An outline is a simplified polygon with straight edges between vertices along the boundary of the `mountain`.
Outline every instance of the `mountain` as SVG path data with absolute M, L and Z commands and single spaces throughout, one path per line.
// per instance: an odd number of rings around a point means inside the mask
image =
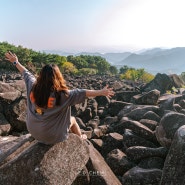
M 59 50 L 43 50 L 44 53 L 51 54 L 57 54 L 62 56 L 66 56 L 73 55 L 75 54 L 71 52 L 66 52 Z
M 170 74 L 174 73 L 179 74 L 183 72 L 185 72 L 185 47 L 180 47 L 182 48 L 176 48 L 161 50 L 145 51 L 144 53 L 138 54 L 132 54 L 115 65 L 118 66 L 123 66 L 125 65 L 136 68 L 143 68 L 147 71 L 154 74 L 159 73 L 165 73 Z
M 146 69 L 144 70 L 153 74 L 162 73 L 170 74 L 174 73 L 176 74 L 180 74 L 185 71 L 185 47 L 176 47 L 178 48 L 165 49 L 159 48 L 155 48 L 146 50 L 146 49 L 140 52 L 134 53 L 129 52 L 117 53 L 104 53 L 104 54 L 96 52 L 94 53 L 87 52 L 77 53 L 67 53 L 60 51 L 50 51 L 48 50 L 44 52 L 48 53 L 57 54 L 64 56 L 73 55 L 77 56 L 82 55 L 91 55 L 100 56 L 106 59 L 110 64 L 118 67 L 119 68 L 124 66 L 125 65 L 138 69 L 138 68 L 142 68 Z

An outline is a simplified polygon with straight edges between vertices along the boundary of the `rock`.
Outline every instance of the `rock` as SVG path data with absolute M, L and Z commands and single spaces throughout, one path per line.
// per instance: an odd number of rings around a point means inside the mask
M 93 133 L 92 138 L 93 139 L 103 138 L 102 137 L 103 135 L 104 137 L 104 135 L 101 129 L 100 128 L 96 128 L 94 129 L 92 135 Z
M 112 116 L 117 116 L 117 115 L 121 109 L 123 109 L 126 105 L 130 105 L 130 103 L 119 101 L 113 100 L 110 102 L 109 109 L 109 114 Z
M 157 125 L 158 125 L 158 122 L 154 121 L 155 120 L 145 119 L 141 119 L 139 122 L 147 127 L 151 130 L 154 131 L 155 130 Z
M 102 96 L 98 96 L 94 99 L 97 101 L 99 107 L 108 107 L 109 103 L 110 103 L 110 99 L 108 97 Z
M 97 114 L 98 105 L 96 100 L 92 98 L 89 98 L 88 101 L 88 105 L 86 106 L 91 108 L 92 116 L 92 118 L 94 118 L 98 115 Z
M 137 108 L 137 106 L 133 104 L 129 104 L 131 105 L 126 105 L 123 109 L 119 111 L 118 115 L 117 115 L 119 120 L 123 117 L 129 113 L 133 110 Z
M 89 185 L 90 183 L 90 178 L 88 170 L 86 166 L 84 166 L 84 167 L 80 172 L 75 180 L 71 185 Z
M 18 90 L 14 87 L 15 85 L 15 83 L 8 83 L 0 82 L 0 99 L 2 100 L 10 103 L 15 100 L 19 98 L 21 95 L 22 94 L 20 90 Z
M 76 117 L 78 117 L 84 112 L 87 107 L 87 99 L 84 99 L 86 100 L 82 103 L 74 105 L 71 107 L 71 114 Z
M 86 130 L 87 126 L 85 125 L 81 119 L 82 118 L 76 117 L 74 118 L 76 118 L 76 122 L 77 122 L 80 128 L 81 129 L 82 129 Z
M 160 112 L 161 116 L 160 114 L 161 117 L 164 116 L 164 115 L 167 110 L 172 111 L 176 111 L 174 107 L 175 98 L 174 100 L 174 98 L 170 98 L 166 100 L 162 102 L 161 101 L 159 108 L 160 108 Z
M 165 74 L 157 73 L 154 79 L 148 83 L 143 87 L 142 88 L 141 90 L 145 92 L 148 92 L 152 90 L 157 89 L 159 91 L 160 91 L 161 94 L 164 94 L 167 90 L 171 90 L 171 88 L 172 88 L 174 84 L 170 77 L 169 76 Z
M 179 104 L 174 104 L 173 106 L 175 110 L 175 111 L 180 112 L 181 112 L 182 108 Z
M 118 120 L 117 116 L 111 117 L 112 116 L 109 116 L 105 117 L 103 121 L 104 123 L 104 125 L 109 125 L 113 123 L 118 121 Z
M 118 149 L 115 149 L 108 153 L 108 154 L 106 158 L 106 161 L 107 163 L 115 174 L 115 175 L 120 176 L 121 176 L 130 169 L 134 166 L 134 163 L 130 162 L 127 158 L 126 154 L 122 152 L 122 151 Z
M 90 140 L 94 147 L 100 152 L 101 152 L 103 144 L 103 143 L 102 139 L 92 139 Z
M 99 117 L 100 118 L 102 119 L 106 117 L 108 113 L 108 110 L 104 107 L 98 107 L 97 114 Z
M 12 103 L 12 104 L 5 108 L 5 117 L 9 119 L 8 120 L 11 125 L 13 130 L 18 132 L 27 131 L 26 124 L 26 113 L 27 115 L 26 108 L 26 99 L 22 98 L 23 99 L 20 99 Z
M 112 84 L 112 88 L 116 91 L 117 90 L 119 90 L 123 88 L 123 84 L 121 82 L 116 81 Z
M 140 146 L 132 146 L 134 147 L 129 147 L 126 151 L 127 156 L 134 161 L 139 161 L 144 158 L 153 157 L 158 157 L 165 158 L 167 154 L 167 149 L 163 147 L 155 148 L 146 147 Z
M 130 101 L 136 104 L 145 105 L 157 105 L 159 96 L 160 96 L 160 91 L 159 91 L 155 89 L 153 90 L 152 90 L 143 94 L 136 95 L 132 97 L 132 101 Z
M 142 146 L 146 147 L 157 148 L 157 147 L 158 146 L 153 143 L 149 141 L 148 140 L 138 136 L 133 132 L 129 129 L 125 129 L 123 137 L 123 144 L 125 148 L 125 150 L 130 147 L 135 146 Z
M 102 132 L 104 135 L 109 133 L 109 129 L 110 130 L 108 125 L 101 125 L 97 127 L 102 131 Z
M 184 183 L 185 175 L 184 170 L 185 172 L 185 156 L 184 158 L 185 150 L 185 126 L 181 126 L 176 132 L 172 143 L 165 161 L 162 175 L 161 182 L 160 180 L 160 185 L 167 185 L 171 184 L 178 185 L 183 185 Z
M 184 84 L 185 86 L 184 80 L 183 82 L 182 78 L 179 78 L 181 77 L 176 74 L 172 74 L 168 76 L 171 78 L 171 79 L 173 83 L 173 86 L 176 88 L 181 88 Z
M 143 119 L 147 119 L 157 121 L 155 122 L 160 122 L 161 117 L 159 115 L 152 111 L 150 111 L 146 112 L 143 116 Z
M 10 123 L 8 122 L 2 113 L 0 113 L 0 134 L 1 136 L 9 134 L 11 127 Z
M 146 169 L 150 169 L 154 168 L 161 169 L 162 171 L 164 164 L 164 158 L 158 157 L 150 157 L 142 159 L 141 159 L 138 165 L 138 167 Z
M 76 178 L 87 162 L 89 158 L 89 151 L 87 145 L 76 135 L 70 134 L 68 139 L 66 141 L 58 143 L 54 145 L 46 145 L 39 143 L 36 141 L 31 142 L 29 146 L 27 146 L 22 152 L 17 155 L 11 158 L 12 154 L 11 153 L 10 159 L 3 164 L 0 169 L 0 181 L 2 184 L 21 185 L 29 184 L 30 185 L 51 185 L 56 184 L 67 185 L 71 185 Z M 18 152 L 19 147 L 14 152 Z M 28 143 L 28 137 L 27 140 Z
M 155 133 L 158 141 L 162 146 L 167 147 L 169 148 L 173 139 L 174 135 L 178 128 L 179 128 L 184 125 L 185 125 L 185 115 L 180 113 L 172 112 L 168 112 L 170 113 L 165 114 L 162 118 L 160 122 L 158 128 L 157 126 L 156 131 Z
M 106 135 L 101 139 L 103 140 L 103 144 L 102 148 L 101 153 L 104 157 L 111 151 L 114 149 L 121 149 L 123 146 L 122 142 L 123 140 L 123 136 L 117 133 L 110 133 Z
M 134 167 L 128 171 L 123 175 L 122 180 L 122 184 L 127 185 L 159 185 L 160 179 L 161 179 L 162 171 L 163 170 L 157 169 L 145 169 L 137 167 Z
M 136 108 L 130 111 L 130 112 L 124 115 L 134 120 L 138 121 L 143 118 L 143 117 L 148 111 L 152 111 L 156 113 L 156 115 L 159 110 L 159 107 L 155 106 L 145 105 L 147 106 L 139 106 Z
M 184 110 L 185 108 L 185 100 L 183 98 L 182 100 L 180 100 L 179 104 Z
M 132 130 L 134 133 L 141 137 L 146 138 L 144 139 L 149 139 L 151 141 L 155 141 L 156 139 L 155 140 L 155 136 L 154 132 L 147 127 L 142 124 L 141 123 L 137 121 L 129 120 L 122 119 L 120 122 L 121 125 L 122 123 L 123 127 L 123 128 Z
M 92 119 L 88 121 L 87 125 L 88 127 L 92 127 L 93 129 L 98 128 L 98 127 L 100 120 L 98 119 Z
M 139 92 L 131 91 L 116 91 L 115 98 L 117 101 L 130 102 L 133 96 L 137 95 L 138 93 Z
M 92 119 L 92 111 L 90 107 L 89 107 L 87 108 L 86 108 L 84 112 L 79 116 L 82 120 L 84 123 L 88 123 L 87 122 Z
M 121 185 L 120 181 L 118 179 L 114 174 L 110 168 L 106 163 L 104 159 L 100 154 L 93 146 L 93 145 L 89 143 L 89 150 L 90 158 L 86 166 L 87 166 L 88 172 L 89 177 L 90 175 L 90 184 L 95 185 Z

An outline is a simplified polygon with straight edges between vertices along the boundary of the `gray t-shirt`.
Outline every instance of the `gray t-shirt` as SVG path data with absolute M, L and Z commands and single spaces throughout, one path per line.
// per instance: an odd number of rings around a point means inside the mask
M 66 140 L 68 137 L 68 133 L 71 122 L 70 123 L 71 113 L 71 106 L 77 104 L 84 102 L 86 95 L 84 94 L 86 94 L 84 89 L 79 89 L 69 90 L 69 96 L 67 96 L 63 93 L 61 91 L 61 99 L 60 106 L 55 106 L 52 108 L 44 109 L 44 114 L 41 115 L 36 112 L 35 113 L 36 108 L 35 104 L 31 102 L 30 97 L 30 93 L 33 85 L 36 80 L 36 79 L 33 74 L 32 74 L 27 70 L 23 72 L 23 76 L 26 84 L 27 94 L 27 120 L 26 122 L 28 131 L 29 131 L 34 138 L 43 143 L 48 144 L 52 144 Z

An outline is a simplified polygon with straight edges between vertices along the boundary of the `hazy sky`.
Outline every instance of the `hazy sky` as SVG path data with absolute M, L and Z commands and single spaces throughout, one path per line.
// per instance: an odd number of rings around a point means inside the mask
M 130 51 L 155 47 L 185 47 L 185 13 L 184 9 L 185 5 L 185 0 L 0 0 L 0 42 L 6 41 L 12 44 L 19 45 L 36 50 L 62 50 L 68 52 L 90 51 L 107 52 L 113 51 L 114 52 Z

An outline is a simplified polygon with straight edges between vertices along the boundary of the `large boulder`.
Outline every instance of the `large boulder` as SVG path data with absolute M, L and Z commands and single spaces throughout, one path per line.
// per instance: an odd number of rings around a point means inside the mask
M 91 143 L 89 143 L 89 146 L 90 158 L 86 166 L 87 166 L 88 172 L 89 177 L 90 175 L 90 185 L 121 185 L 120 181 L 118 179 L 112 171 L 110 167 L 107 164 L 104 159 L 99 152 L 95 149 Z
M 135 166 L 137 167 L 134 167 L 125 173 L 122 178 L 122 184 L 127 185 L 158 185 L 160 181 L 162 173 L 162 170 L 154 168 L 152 169 L 145 169 Z
M 169 148 L 173 139 L 175 133 L 181 126 L 185 125 L 185 115 L 183 114 L 171 111 L 163 116 L 159 124 L 160 125 L 156 127 L 156 131 L 155 134 L 158 141 L 162 146 Z
M 84 141 L 80 139 L 77 135 L 70 134 L 68 139 L 64 142 L 60 142 L 54 145 L 45 145 L 38 142 L 29 138 L 31 136 L 25 137 L 18 141 L 14 140 L 11 142 L 2 142 L 5 140 L 1 137 L 1 149 L 5 149 L 1 151 L 0 160 L 1 164 L 0 171 L 0 183 L 5 185 L 23 185 L 27 184 L 32 185 L 51 185 L 55 184 L 66 185 L 71 185 L 86 164 L 89 158 L 89 151 L 87 146 Z
M 25 84 L 23 80 L 19 80 L 12 83 L 8 83 L 0 82 L 0 98 L 1 102 L 2 100 L 7 102 L 11 102 L 17 99 L 22 96 L 25 96 L 26 88 L 25 89 Z
M 148 83 L 143 87 L 142 87 L 141 91 L 148 92 L 155 89 L 159 90 L 161 94 L 165 93 L 167 90 L 171 90 L 171 89 L 174 85 L 174 84 L 171 78 L 166 74 L 157 73 L 154 79 Z
M 143 105 L 156 105 L 158 103 L 158 99 L 160 95 L 160 91 L 157 90 L 157 89 L 153 89 L 155 90 L 152 90 L 148 92 L 141 94 L 140 94 L 133 96 L 132 101 L 133 103 Z
M 185 172 L 185 156 L 184 158 L 185 151 L 185 126 L 181 126 L 177 131 L 175 135 L 169 151 L 165 161 L 161 180 L 160 185 L 167 185 L 171 184 L 178 185 L 183 185 L 184 183 L 185 175 L 184 170 Z
M 176 88 L 180 88 L 185 84 L 182 78 L 181 78 L 176 74 L 172 74 L 168 76 L 171 78 L 171 79 L 173 83 L 173 86 Z

